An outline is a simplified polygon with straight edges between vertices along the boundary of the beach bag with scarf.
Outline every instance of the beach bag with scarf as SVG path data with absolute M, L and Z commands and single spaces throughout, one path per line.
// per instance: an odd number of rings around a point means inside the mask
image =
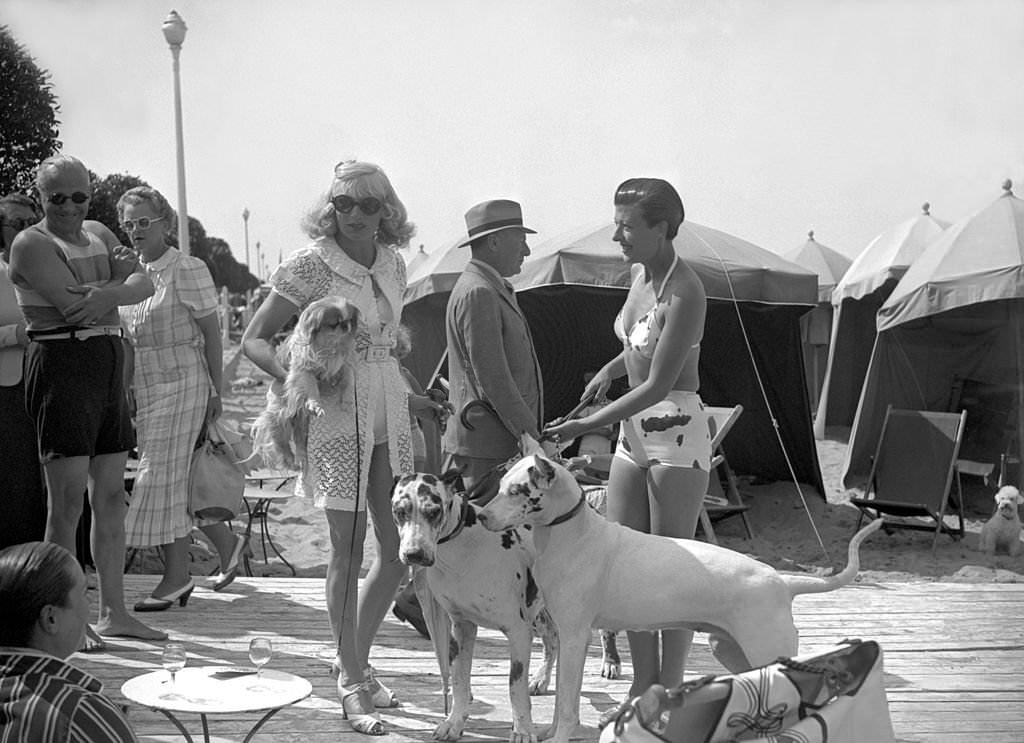
M 780 660 L 741 674 L 705 677 L 668 690 L 657 684 L 625 706 L 601 732 L 600 743 L 732 743 L 737 740 L 761 743 L 864 743 L 891 743 L 895 742 L 883 680 L 882 652 L 877 642 L 852 640 L 827 653 Z

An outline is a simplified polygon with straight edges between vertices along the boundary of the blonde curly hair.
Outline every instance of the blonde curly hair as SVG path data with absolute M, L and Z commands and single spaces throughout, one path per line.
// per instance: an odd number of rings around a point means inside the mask
M 383 213 L 377 235 L 378 242 L 395 247 L 405 247 L 415 232 L 415 225 L 408 221 L 408 213 L 387 176 L 379 166 L 372 163 L 353 160 L 347 160 L 336 164 L 330 188 L 319 197 L 317 201 L 304 217 L 301 224 L 303 231 L 312 239 L 336 234 L 335 210 L 331 200 L 332 194 L 344 193 L 356 199 L 375 197 L 383 201 Z

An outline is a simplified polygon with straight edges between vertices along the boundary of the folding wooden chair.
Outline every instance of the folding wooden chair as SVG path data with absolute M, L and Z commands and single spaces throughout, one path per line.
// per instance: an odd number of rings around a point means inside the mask
M 709 487 L 700 516 L 700 523 L 709 542 L 718 544 L 712 523 L 737 515 L 741 517 L 748 539 L 753 538 L 753 531 L 747 515 L 750 506 L 743 503 L 738 489 L 735 476 L 729 465 L 721 444 L 743 411 L 742 404 L 729 407 L 706 407 L 705 412 L 709 418 L 709 424 L 713 426 L 711 443 L 712 455 L 710 466 Z
M 887 531 L 897 528 L 934 531 L 932 546 L 934 552 L 939 533 L 946 533 L 955 539 L 962 538 L 964 531 L 963 498 L 956 464 L 966 422 L 966 412 L 955 413 L 896 409 L 889 405 L 887 410 L 871 469 L 868 490 L 862 498 L 851 498 L 850 502 L 860 510 L 857 530 L 866 516 L 873 518 L 890 515 L 898 519 L 883 522 Z M 959 529 L 947 525 L 944 519 L 951 504 L 959 519 Z M 955 495 L 950 494 L 955 479 L 957 491 Z

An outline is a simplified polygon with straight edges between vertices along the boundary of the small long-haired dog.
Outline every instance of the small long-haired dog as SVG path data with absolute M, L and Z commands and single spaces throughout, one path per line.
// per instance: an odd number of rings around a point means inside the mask
M 354 378 L 351 363 L 359 320 L 359 312 L 356 306 L 340 297 L 328 297 L 313 302 L 300 314 L 295 329 L 278 351 L 278 359 L 288 371 L 282 392 L 278 394 L 273 385 L 268 389 L 266 406 L 253 425 L 254 452 L 261 457 L 265 465 L 273 469 L 300 469 L 305 462 L 309 417 L 324 415 L 323 400 L 340 394 L 342 400 L 353 384 Z
M 1011 556 L 1018 556 L 1024 547 L 1020 539 L 1021 525 L 1018 508 L 1024 502 L 1024 498 L 1015 486 L 1003 486 L 995 495 L 996 508 L 991 518 L 982 526 L 979 543 L 979 549 L 989 555 L 994 555 L 997 550 L 1004 550 Z

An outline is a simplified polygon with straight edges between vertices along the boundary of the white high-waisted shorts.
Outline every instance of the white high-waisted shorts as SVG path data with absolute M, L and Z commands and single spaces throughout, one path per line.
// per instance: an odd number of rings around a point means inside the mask
M 711 438 L 708 417 L 704 411 L 704 405 L 698 393 L 688 391 L 672 390 L 667 398 L 632 416 L 623 421 L 614 456 L 628 461 L 642 468 L 648 468 L 654 465 L 709 470 L 711 455 Z

